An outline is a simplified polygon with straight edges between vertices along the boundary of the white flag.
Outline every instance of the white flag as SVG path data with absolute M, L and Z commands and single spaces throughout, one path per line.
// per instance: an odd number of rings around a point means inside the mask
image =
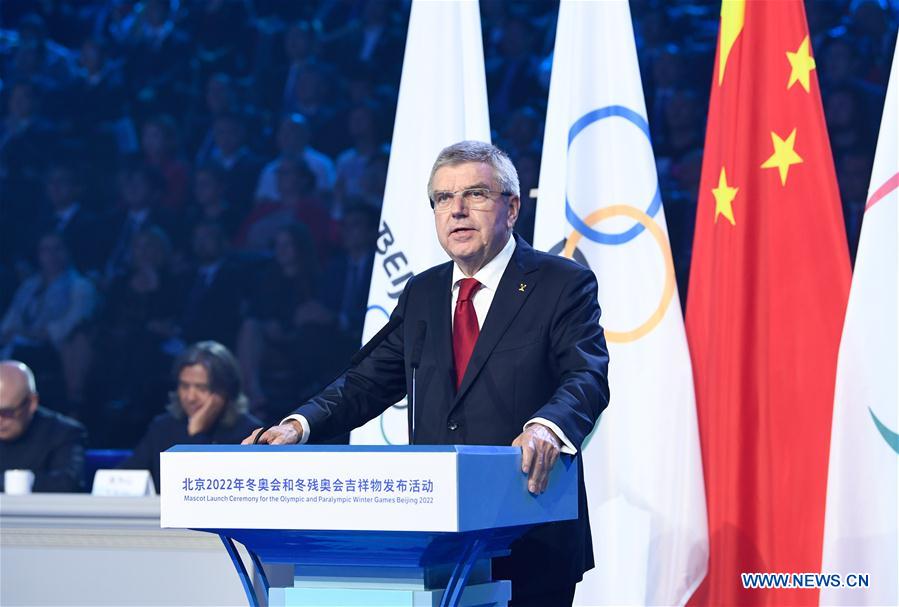
M 897 255 L 899 187 L 899 157 L 897 153 L 899 92 L 899 57 L 895 51 L 857 254 L 838 359 L 832 428 L 823 549 L 822 572 L 840 575 L 845 587 L 820 589 L 820 605 L 899 605 L 899 530 L 899 400 L 897 396 L 897 271 Z M 866 574 L 868 579 L 848 578 L 849 574 Z
M 577 259 L 595 271 L 610 354 L 610 403 L 583 452 L 596 566 L 577 587 L 576 605 L 662 604 L 684 604 L 706 574 L 708 555 L 707 519 L 691 366 L 648 127 L 629 8 L 627 1 L 583 2 L 562 0 L 558 19 L 535 226 L 535 246 Z
M 367 341 L 385 324 L 409 278 L 415 274 L 449 259 L 438 242 L 426 189 L 431 167 L 439 152 L 445 147 L 462 140 L 491 141 L 479 9 L 477 0 L 442 2 L 414 0 L 411 9 L 380 227 L 363 336 Z M 405 403 L 401 403 L 352 433 L 353 444 L 406 444 L 408 439 Z

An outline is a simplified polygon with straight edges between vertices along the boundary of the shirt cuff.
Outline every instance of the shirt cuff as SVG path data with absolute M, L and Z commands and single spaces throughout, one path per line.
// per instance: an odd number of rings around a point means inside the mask
M 561 452 L 569 455 L 573 455 L 577 454 L 577 450 L 571 441 L 566 436 L 562 430 L 554 423 L 544 418 L 539 417 L 535 417 L 526 422 L 523 429 L 527 429 L 527 427 L 535 423 L 538 423 L 550 429 L 559 439 L 562 443 Z
M 305 444 L 309 441 L 310 430 L 309 423 L 303 415 L 293 414 L 283 419 L 280 423 L 284 424 L 292 420 L 299 423 L 303 431 L 298 444 Z

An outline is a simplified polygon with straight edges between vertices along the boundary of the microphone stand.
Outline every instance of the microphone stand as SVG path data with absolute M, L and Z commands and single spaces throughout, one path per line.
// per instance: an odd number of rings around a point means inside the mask
M 422 351 L 427 331 L 427 323 L 423 319 L 417 322 L 416 336 L 410 358 L 412 373 L 411 391 L 408 397 L 407 426 L 408 426 L 408 441 L 409 445 L 414 445 L 414 436 L 415 426 L 414 407 L 416 392 L 416 380 L 417 370 L 420 365 Z

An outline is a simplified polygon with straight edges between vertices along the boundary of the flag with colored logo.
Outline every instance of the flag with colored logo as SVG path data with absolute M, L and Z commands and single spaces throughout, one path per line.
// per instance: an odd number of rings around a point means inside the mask
M 818 594 L 814 589 L 744 589 L 741 572 L 820 572 L 828 455 L 837 353 L 850 280 L 848 248 L 803 2 L 799 0 L 760 2 L 724 1 L 711 92 L 696 222 L 686 320 L 694 372 L 709 520 L 710 571 L 691 603 L 706 605 L 772 604 L 794 605 L 817 604 Z
M 610 354 L 610 405 L 582 449 L 596 565 L 578 586 L 575 603 L 580 605 L 683 604 L 704 576 L 707 558 L 706 514 L 691 367 L 648 125 L 628 3 L 623 0 L 590 3 L 562 0 L 558 20 L 535 223 L 535 246 L 576 260 L 595 271 Z
M 846 574 L 869 574 L 868 585 L 852 580 L 853 587 L 821 588 L 820 605 L 899 605 L 899 467 L 899 399 L 897 395 L 897 309 L 897 292 L 899 221 L 896 208 L 899 203 L 899 120 L 896 113 L 899 106 L 899 57 L 895 52 L 886 99 L 839 352 L 831 440 L 822 571 Z
M 491 141 L 478 0 L 464 0 L 456 2 L 433 2 L 414 0 L 411 9 L 380 227 L 363 336 L 367 341 L 386 323 L 407 281 L 416 273 L 448 260 L 436 237 L 433 214 L 427 198 L 426 189 L 431 167 L 439 152 L 448 145 L 463 140 Z M 408 441 L 405 403 L 401 403 L 352 433 L 351 441 L 358 444 L 404 444 Z

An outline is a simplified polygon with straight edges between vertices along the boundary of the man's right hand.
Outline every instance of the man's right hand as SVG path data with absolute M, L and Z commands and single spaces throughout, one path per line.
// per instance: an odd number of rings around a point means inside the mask
M 271 428 L 264 432 L 258 442 L 261 444 L 282 445 L 289 444 L 297 444 L 301 440 L 303 431 L 301 424 L 293 419 L 283 424 Z M 264 428 L 258 428 L 242 441 L 241 445 L 251 445 L 255 443 L 258 434 Z

